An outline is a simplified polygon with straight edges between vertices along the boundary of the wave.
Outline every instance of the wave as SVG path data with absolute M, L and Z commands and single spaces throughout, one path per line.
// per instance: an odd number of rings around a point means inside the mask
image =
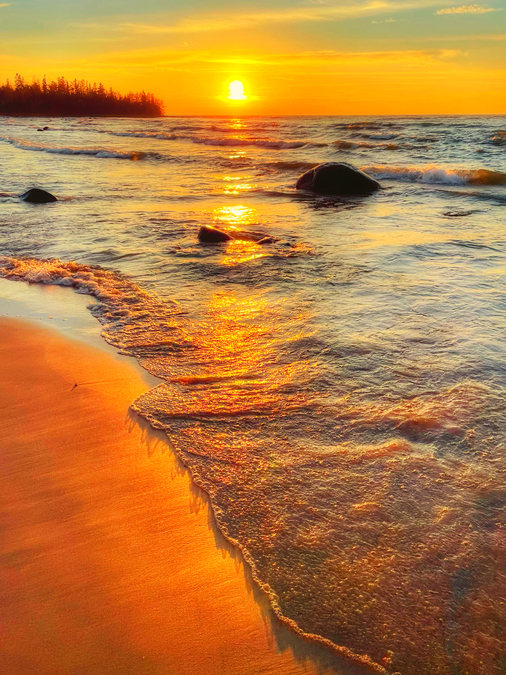
M 220 344 L 213 341 L 210 351 L 208 328 L 196 330 L 177 303 L 162 301 L 119 273 L 99 267 L 58 260 L 24 259 L 0 256 L 0 277 L 21 281 L 64 286 L 95 297 L 99 302 L 89 309 L 103 326 L 103 337 L 123 354 L 135 357 L 147 371 L 166 380 L 131 403 L 131 409 L 146 419 L 153 427 L 177 434 L 176 453 L 189 469 L 194 482 L 209 494 L 218 526 L 226 538 L 242 552 L 252 571 L 252 575 L 260 590 L 265 593 L 277 618 L 303 639 L 323 645 L 333 652 L 367 668 L 378 675 L 387 675 L 389 662 L 371 657 L 361 649 L 344 646 L 317 632 L 310 632 L 310 623 L 304 631 L 289 615 L 297 609 L 282 606 L 275 589 L 266 580 L 267 572 L 263 565 L 263 555 L 254 542 L 266 540 L 270 520 L 256 518 L 258 508 L 269 514 L 263 494 L 249 476 L 250 468 L 254 479 L 258 474 L 260 455 L 256 445 L 246 438 L 249 428 L 255 428 L 256 421 L 289 412 L 296 416 L 304 410 L 312 411 L 316 404 L 297 387 L 280 400 L 278 391 L 258 391 L 258 377 L 253 373 L 250 385 L 248 369 L 261 367 L 260 359 L 238 364 L 235 356 L 231 363 L 228 341 L 220 354 Z M 240 439 L 227 447 L 214 435 L 225 422 Z M 294 374 L 285 363 L 275 371 L 278 390 L 286 386 Z M 222 361 L 219 374 L 210 376 L 201 369 L 209 355 Z M 248 525 L 245 534 L 237 533 L 237 522 Z M 222 484 L 227 486 L 228 504 L 221 489 Z M 301 373 L 312 369 L 304 361 Z M 301 522 L 301 509 L 295 515 L 295 522 Z M 296 569 L 304 562 L 296 559 Z M 231 323 L 227 313 L 222 320 Z M 241 491 L 241 484 L 252 488 Z M 203 433 L 195 436 L 197 426 Z M 244 503 L 245 494 L 251 507 Z M 301 527 L 300 536 L 306 531 Z
M 504 438 L 504 391 L 469 381 L 438 387 L 439 376 L 428 375 L 414 396 L 372 396 L 340 388 L 336 397 L 322 399 L 319 385 L 330 373 L 321 362 L 328 344 L 320 339 L 297 304 L 295 316 L 261 301 L 261 296 L 217 292 L 200 326 L 192 321 L 176 303 L 161 301 L 119 273 L 71 262 L 0 257 L 0 277 L 66 286 L 99 299 L 91 311 L 103 325 L 105 338 L 124 353 L 138 358 L 142 366 L 165 381 L 136 400 L 130 407 L 157 428 L 172 434 L 179 457 L 189 469 L 195 483 L 208 492 L 219 528 L 233 544 L 242 550 L 258 586 L 268 596 L 276 616 L 298 634 L 382 674 L 426 675 L 437 672 L 463 672 L 475 645 L 476 625 L 490 647 L 489 674 L 504 651 L 495 637 L 495 623 L 483 624 L 484 611 L 504 624 L 503 580 L 490 578 L 489 569 L 505 556 L 499 520 L 504 506 L 504 457 L 496 447 L 498 438 Z M 331 348 L 330 363 L 362 354 L 352 367 L 376 368 L 382 353 L 357 345 L 353 334 L 350 342 Z M 422 354 L 432 354 L 448 337 L 427 336 L 427 318 L 420 316 L 420 340 L 427 340 Z M 472 537 L 462 535 L 470 522 L 475 527 Z M 448 634 L 458 648 L 448 651 Z
M 393 140 L 397 138 L 398 138 L 399 134 L 369 134 L 368 137 L 371 140 Z
M 126 132 L 111 132 L 114 136 L 137 138 L 149 138 L 158 140 L 173 141 L 188 141 L 198 144 L 202 144 L 212 146 L 237 147 L 258 147 L 270 149 L 297 149 L 307 147 L 322 148 L 328 146 L 328 143 L 305 140 L 298 141 L 294 141 L 271 139 L 244 138 L 216 137 L 179 134 L 156 132 L 145 132 L 130 131 Z
M 403 126 L 396 122 L 378 121 L 359 121 L 361 122 L 348 123 L 344 123 L 336 124 L 334 128 L 340 128 L 352 130 L 362 130 L 360 129 L 379 130 L 385 128 L 398 128 Z
M 496 132 L 495 132 L 494 136 L 491 139 L 491 143 L 498 146 L 506 145 L 506 131 L 501 130 Z
M 366 166 L 361 169 L 379 179 L 395 179 L 407 182 L 431 184 L 437 184 L 461 186 L 466 185 L 506 185 L 506 173 L 503 173 L 485 169 L 470 170 L 464 169 L 451 169 L 435 166 L 430 166 L 422 168 L 408 167 L 374 166 Z
M 100 133 L 109 134 L 113 136 L 120 137 L 144 139 L 143 138 L 171 141 L 180 139 L 182 136 L 171 133 L 162 132 L 158 131 L 133 131 L 117 132 L 106 130 L 101 130 Z
M 231 126 L 224 126 L 212 125 L 210 128 L 211 131 L 222 133 L 238 133 L 239 131 L 248 132 L 265 132 L 266 129 L 271 128 L 279 127 L 279 123 L 265 123 L 263 124 L 259 123 L 252 126 L 247 126 L 243 129 L 238 129 Z
M 327 147 L 328 143 L 321 143 L 309 141 L 292 141 L 269 139 L 235 138 L 221 138 L 199 137 L 190 137 L 184 140 L 190 140 L 195 143 L 215 146 L 236 147 L 242 147 L 251 146 L 272 149 L 297 149 L 307 147 Z
M 80 155 L 111 159 L 126 159 L 135 161 L 143 159 L 148 156 L 153 156 L 153 154 L 133 151 L 123 151 L 100 148 L 55 147 L 36 144 L 26 141 L 4 137 L 0 137 L 0 141 L 10 144 L 18 149 L 39 152 L 45 152 L 50 154 L 69 155 Z
M 306 171 L 311 169 L 317 166 L 318 162 L 292 161 L 278 161 L 274 162 L 269 162 L 264 164 L 265 167 L 283 171 Z
M 400 148 L 400 144 L 388 143 L 374 143 L 354 141 L 342 140 L 337 140 L 332 142 L 332 145 L 341 150 L 348 150 L 360 148 L 367 149 L 376 149 L 397 150 Z

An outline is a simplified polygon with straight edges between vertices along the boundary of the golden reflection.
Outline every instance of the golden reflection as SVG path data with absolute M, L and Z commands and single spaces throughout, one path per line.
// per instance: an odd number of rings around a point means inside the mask
M 221 224 L 221 226 L 225 225 L 229 229 L 240 229 L 245 226 L 246 226 L 258 223 L 257 213 L 255 209 L 242 205 L 236 205 L 234 206 L 220 207 L 213 210 L 213 217 L 216 222 Z
M 227 155 L 227 158 L 233 160 L 241 159 L 245 157 L 245 151 L 237 150 L 231 154 Z
M 246 125 L 240 118 L 230 119 L 229 127 L 233 129 L 240 130 L 246 128 Z
M 233 240 L 228 243 L 225 256 L 221 263 L 222 265 L 233 266 L 256 259 L 264 257 L 268 255 L 257 242 L 240 240 Z
M 307 385 L 314 375 L 316 364 L 303 359 L 279 365 L 276 358 L 279 341 L 286 341 L 286 328 L 303 319 L 292 317 L 289 321 L 281 315 L 281 305 L 270 306 L 261 294 L 241 298 L 229 293 L 216 293 L 209 299 L 206 319 L 195 333 L 186 335 L 193 342 L 199 355 L 195 370 L 170 380 L 184 386 L 183 390 L 157 388 L 156 396 L 171 395 L 170 408 L 177 417 L 189 414 L 210 417 L 256 413 L 265 414 L 297 409 L 307 404 Z
M 257 187 L 257 184 L 247 182 L 239 183 L 242 179 L 247 181 L 250 177 L 236 176 L 224 176 L 223 179 L 224 182 L 230 184 L 225 186 L 224 191 L 223 189 L 224 194 L 238 194 L 249 191 Z
M 369 231 L 363 239 L 351 245 L 352 248 L 361 249 L 376 248 L 380 246 L 408 246 L 423 245 L 442 242 L 446 241 L 450 238 L 448 234 L 425 233 L 413 230 L 401 230 L 397 228 L 390 230 L 386 228 L 380 231 Z

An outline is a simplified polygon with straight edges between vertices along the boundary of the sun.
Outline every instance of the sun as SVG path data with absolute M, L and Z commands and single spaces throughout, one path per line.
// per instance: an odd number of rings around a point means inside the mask
M 248 97 L 244 93 L 244 84 L 240 81 L 236 80 L 229 83 L 228 88 L 229 86 L 229 92 L 228 99 L 233 100 L 246 100 Z

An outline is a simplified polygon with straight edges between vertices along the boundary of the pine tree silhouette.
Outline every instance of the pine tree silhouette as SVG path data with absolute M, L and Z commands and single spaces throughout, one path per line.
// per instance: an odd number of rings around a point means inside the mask
M 55 81 L 47 82 L 45 75 L 41 82 L 36 78 L 29 85 L 20 74 L 16 74 L 13 87 L 7 78 L 6 84 L 0 85 L 0 115 L 54 116 L 111 116 L 156 117 L 164 114 L 164 103 L 147 92 L 122 94 L 106 89 L 102 83 L 92 85 L 84 80 L 68 82 L 64 77 L 60 77 Z

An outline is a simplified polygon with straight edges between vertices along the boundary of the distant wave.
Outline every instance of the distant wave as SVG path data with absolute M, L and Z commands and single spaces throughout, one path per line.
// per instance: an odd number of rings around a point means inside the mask
M 395 179 L 408 182 L 432 184 L 439 184 L 460 186 L 467 185 L 506 185 L 506 173 L 503 173 L 485 169 L 470 170 L 460 169 L 448 169 L 436 166 L 430 166 L 422 168 L 410 167 L 370 166 L 366 166 L 361 169 L 379 179 Z
M 145 132 L 129 131 L 127 132 L 110 132 L 114 135 L 122 137 L 143 138 L 149 138 L 170 141 L 182 140 L 205 145 L 231 147 L 246 147 L 253 146 L 270 149 L 296 149 L 306 147 L 327 147 L 329 143 L 323 143 L 305 140 L 295 141 L 269 139 L 217 137 L 178 134 L 158 132 Z
M 368 137 L 371 140 L 392 140 L 398 138 L 399 134 L 369 134 Z
M 494 136 L 491 139 L 491 143 L 499 146 L 506 145 L 506 131 L 502 130 L 495 132 Z
M 221 138 L 199 137 L 190 137 L 184 140 L 190 140 L 195 143 L 199 143 L 207 145 L 219 146 L 236 147 L 253 146 L 270 149 L 296 149 L 306 147 L 327 147 L 328 143 L 320 143 L 308 141 L 292 141 L 269 139 L 237 138 Z
M 266 129 L 275 127 L 279 127 L 279 123 L 269 122 L 271 123 L 263 123 L 257 122 L 251 126 L 247 126 L 243 129 L 238 129 L 231 126 L 225 126 L 213 125 L 209 128 L 213 131 L 221 133 L 238 133 L 238 131 L 251 132 L 265 132 Z
M 422 143 L 437 143 L 440 139 L 434 136 L 429 136 L 425 135 L 419 136 L 414 135 L 404 136 L 404 137 L 400 134 L 396 133 L 392 134 L 373 134 L 358 132 L 351 133 L 351 138 L 357 138 L 364 139 L 368 142 L 377 141 L 388 141 L 397 140 L 397 142 L 402 142 L 404 147 L 409 148 L 415 147 L 411 143 L 421 144 Z M 360 141 L 354 141 L 358 143 Z
M 132 151 L 121 151 L 102 148 L 84 148 L 62 147 L 57 147 L 40 145 L 21 140 L 4 137 L 0 137 L 0 141 L 11 144 L 18 149 L 39 152 L 45 152 L 50 154 L 71 155 L 77 155 L 94 156 L 100 158 L 106 158 L 136 160 L 144 159 L 149 154 L 147 153 Z
M 309 170 L 317 166 L 318 162 L 291 161 L 283 161 L 269 162 L 264 164 L 265 167 L 279 170 L 284 171 L 297 171 L 297 172 Z
M 344 129 L 355 130 L 367 129 L 372 130 L 379 130 L 385 128 L 398 128 L 402 126 L 396 122 L 382 121 L 369 121 L 365 120 L 361 121 L 352 123 L 339 123 L 335 125 L 336 128 L 340 128 Z
M 376 143 L 355 141 L 343 140 L 337 140 L 332 143 L 337 149 L 344 150 L 350 150 L 359 148 L 368 149 L 394 150 L 398 150 L 400 146 L 396 143 Z
M 134 131 L 116 132 L 107 130 L 103 130 L 99 132 L 119 137 L 136 138 L 149 138 L 161 140 L 177 140 L 183 137 L 172 133 L 168 133 L 159 131 Z

